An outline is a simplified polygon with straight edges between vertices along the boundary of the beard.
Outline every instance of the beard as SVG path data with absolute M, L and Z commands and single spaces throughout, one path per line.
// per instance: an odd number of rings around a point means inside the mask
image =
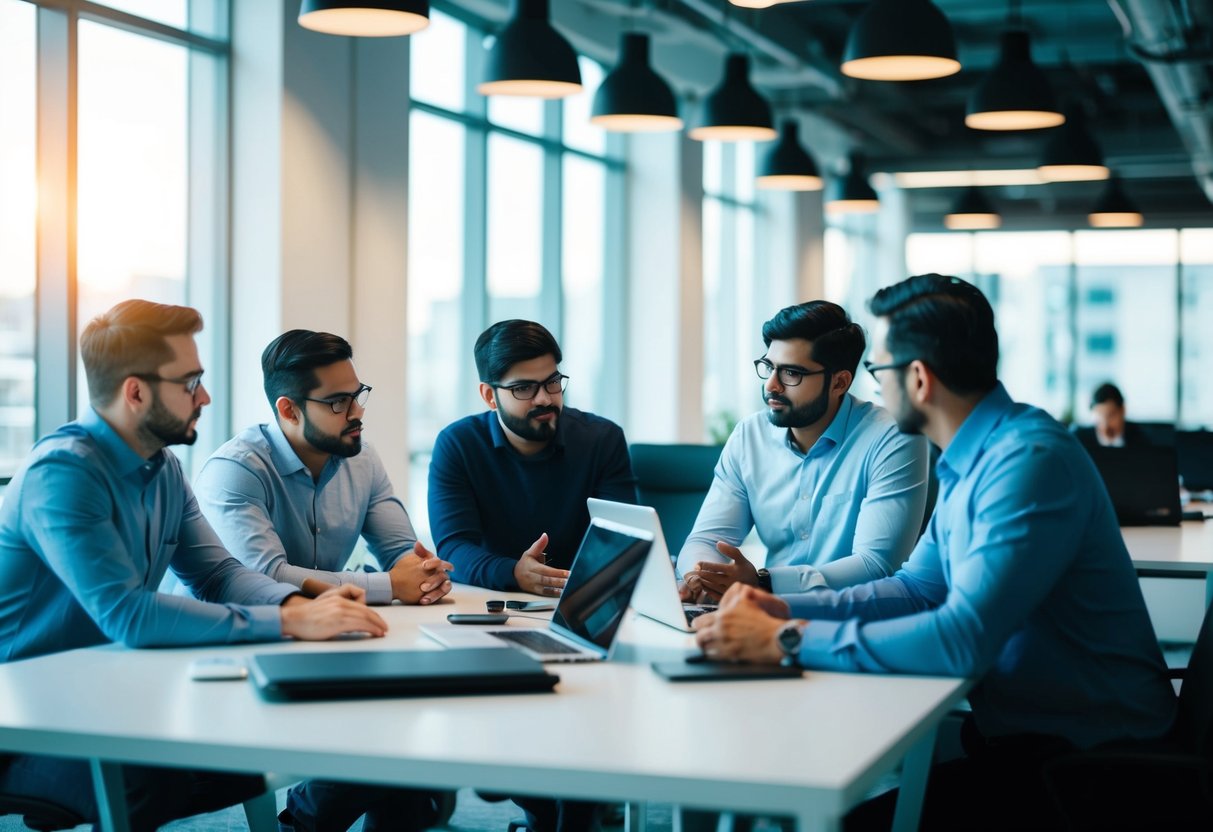
M 827 375 L 820 396 L 798 407 L 793 407 L 791 401 L 785 397 L 774 393 L 763 392 L 764 402 L 774 401 L 783 404 L 786 409 L 782 411 L 768 410 L 768 417 L 770 422 L 777 427 L 784 428 L 800 428 L 807 427 L 816 423 L 826 414 L 829 406 L 829 375 Z
M 188 419 L 182 420 L 175 416 L 165 406 L 153 388 L 152 405 L 138 430 L 147 445 L 193 445 L 197 439 L 197 431 L 189 427 L 189 423 L 199 418 L 201 414 L 201 408 L 196 408 Z
M 516 435 L 525 440 L 530 441 L 542 442 L 550 440 L 554 436 L 559 420 L 560 408 L 550 405 L 531 409 L 524 417 L 515 416 L 499 406 L 497 412 L 503 425 Z M 551 422 L 532 424 L 531 419 L 550 413 L 557 414 L 557 418 Z
M 336 456 L 346 458 L 358 455 L 362 449 L 361 435 L 347 437 L 351 432 L 362 429 L 362 422 L 358 420 L 348 423 L 341 433 L 336 435 L 321 432 L 312 422 L 305 420 L 303 426 L 303 437 L 316 450 Z
M 898 428 L 902 433 L 912 435 L 920 435 L 926 422 L 925 415 L 913 407 L 903 389 L 903 394 L 898 403 L 894 415 L 895 421 Z

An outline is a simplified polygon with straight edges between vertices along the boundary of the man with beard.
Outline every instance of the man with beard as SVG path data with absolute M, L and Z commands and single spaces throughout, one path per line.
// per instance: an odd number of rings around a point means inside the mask
M 780 594 L 805 591 L 818 586 L 841 587 L 892 574 L 910 552 L 921 528 L 927 489 L 927 446 L 923 438 L 901 435 L 885 410 L 848 393 L 865 346 L 864 332 L 837 303 L 813 301 L 785 308 L 762 326 L 766 353 L 754 362 L 767 410 L 741 420 L 724 446 L 713 483 L 678 559 L 686 597 L 718 598 L 736 581 Z M 753 527 L 767 550 L 766 568 L 758 569 L 737 548 Z
M 439 554 L 454 564 L 454 580 L 500 590 L 519 590 L 549 596 L 559 595 L 589 521 L 587 497 L 636 503 L 635 481 L 622 429 L 606 419 L 563 405 L 563 395 L 568 379 L 557 367 L 563 356 L 553 336 L 539 323 L 509 319 L 495 324 L 478 337 L 473 351 L 480 380 L 479 392 L 489 410 L 457 421 L 438 434 L 429 473 L 429 502 L 431 525 Z
M 381 460 L 371 446 L 362 444 L 363 417 L 371 390 L 356 374 L 349 342 L 333 334 L 297 329 L 281 334 L 266 347 L 261 358 L 265 394 L 276 416 L 272 422 L 249 427 L 219 448 L 207 462 L 194 483 L 200 506 L 229 550 L 246 565 L 280 581 L 304 588 L 309 581 L 361 587 L 369 604 L 431 604 L 451 590 L 445 564 L 418 542 L 407 512 L 393 490 Z M 365 812 L 367 830 L 427 828 L 437 813 L 438 794 L 409 789 L 309 780 L 290 788 L 280 826 L 313 832 L 345 830 Z M 342 571 L 361 536 L 385 572 Z
M 922 822 L 923 829 L 1051 829 L 1063 827 L 1041 777 L 1047 762 L 1071 749 L 1158 739 L 1170 729 L 1176 708 L 1175 697 L 1109 497 L 1090 458 L 1065 428 L 1039 409 L 1014 402 L 997 378 L 998 341 L 992 308 L 979 289 L 957 278 L 932 274 L 913 277 L 878 292 L 870 306 L 887 328 L 866 367 L 877 379 L 901 430 L 925 435 L 943 451 L 938 461 L 939 499 L 923 537 L 897 574 L 837 591 L 826 589 L 779 598 L 744 585 L 729 589 L 718 613 L 696 619 L 697 642 L 712 659 L 759 662 L 792 661 L 812 669 L 966 677 L 978 681 L 969 696 L 973 712 L 962 733 L 967 757 L 935 767 L 929 782 Z M 862 806 L 847 818 L 846 829 L 889 829 L 895 794 Z
M 92 406 L 80 420 L 66 424 L 39 441 L 12 481 L 0 511 L 0 662 L 117 641 L 132 647 L 177 646 L 275 640 L 280 638 L 323 639 L 354 631 L 383 636 L 387 624 L 362 603 L 364 593 L 356 587 L 335 588 L 311 602 L 290 587 L 246 568 L 228 554 L 200 511 L 178 460 L 165 446 L 194 443 L 196 422 L 209 400 L 193 335 L 203 327 L 200 315 L 193 309 L 130 299 L 90 321 L 79 340 Z M 171 820 L 232 805 L 265 791 L 262 776 L 221 774 L 143 766 L 122 767 L 132 830 L 152 830 Z M 52 801 L 96 824 L 98 814 L 87 761 L 24 755 L 0 755 L 0 792 Z M 197 597 L 174 597 L 155 590 L 170 568 Z

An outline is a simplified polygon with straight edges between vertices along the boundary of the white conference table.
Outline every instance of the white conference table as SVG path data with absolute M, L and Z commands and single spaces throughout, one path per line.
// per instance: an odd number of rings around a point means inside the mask
M 68 652 L 0 666 L 0 750 L 90 758 L 103 811 L 103 829 L 124 830 L 125 806 L 109 804 L 120 763 L 159 764 L 446 788 L 473 787 L 500 792 L 615 801 L 660 801 L 698 808 L 795 816 L 801 830 L 831 830 L 880 778 L 905 761 L 895 829 L 916 829 L 937 723 L 967 693 L 969 682 L 959 679 L 806 672 L 804 679 L 670 684 L 651 671 L 649 660 L 680 658 L 691 645 L 689 637 L 630 613 L 611 662 L 549 666 L 562 678 L 556 693 L 275 704 L 262 700 L 249 682 L 199 682 L 188 679 L 187 667 L 195 658 L 287 650 L 440 649 L 416 629 L 453 611 L 483 611 L 486 597 L 520 597 L 457 585 L 448 602 L 428 608 L 382 608 L 391 630 L 387 638 L 313 643 L 285 643 L 185 649 L 132 650 L 112 645 Z
M 1177 527 L 1122 527 L 1122 534 L 1134 565 L 1137 569 L 1176 573 L 1204 575 L 1206 588 L 1206 608 L 1213 603 L 1213 519 L 1205 520 L 1184 521 Z

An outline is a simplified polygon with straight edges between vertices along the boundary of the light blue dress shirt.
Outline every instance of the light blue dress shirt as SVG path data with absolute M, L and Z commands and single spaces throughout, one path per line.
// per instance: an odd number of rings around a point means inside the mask
M 1061 736 L 1082 748 L 1117 739 L 1158 737 L 1168 730 L 1175 713 L 1175 698 L 1132 565 L 1105 488 L 1088 454 L 1062 426 L 1041 410 L 1013 402 L 1000 384 L 972 411 L 937 464 L 940 494 L 927 530 L 903 568 L 892 577 L 838 591 L 820 590 L 788 598 L 794 617 L 809 619 L 800 653 L 801 664 L 811 668 L 973 677 L 980 681 L 969 696 L 977 726 L 988 738 L 1021 732 Z
M 282 636 L 279 604 L 295 590 L 245 568 L 226 551 L 200 511 L 175 455 L 163 450 L 145 461 L 93 410 L 81 419 L 63 426 L 38 442 L 10 485 L 0 512 L 0 662 L 115 641 L 134 647 L 185 645 L 278 639 Z M 200 600 L 158 593 L 157 586 L 170 568 Z
M 772 589 L 778 594 L 802 592 L 818 586 L 842 587 L 892 574 L 910 553 L 921 528 L 927 494 L 928 448 L 924 438 L 902 434 L 886 410 L 847 394 L 827 429 L 806 454 L 799 450 L 787 429 L 773 426 L 764 411 L 740 421 L 724 447 L 712 485 L 677 561 L 680 575 L 702 561 L 724 561 L 715 548 L 717 540 L 738 546 L 753 527 L 767 550 L 766 567 L 771 571 Z
M 364 443 L 358 456 L 329 458 L 317 482 L 289 444 L 278 423 L 249 427 L 219 448 L 205 464 L 194 484 L 199 504 L 225 545 L 245 565 L 284 583 L 300 586 L 310 576 L 333 584 L 353 583 L 366 590 L 368 604 L 392 603 L 391 581 L 387 572 L 342 571 L 361 535 L 384 570 L 390 569 L 400 557 L 412 551 L 417 538 L 403 503 L 395 496 L 385 468 L 373 447 Z

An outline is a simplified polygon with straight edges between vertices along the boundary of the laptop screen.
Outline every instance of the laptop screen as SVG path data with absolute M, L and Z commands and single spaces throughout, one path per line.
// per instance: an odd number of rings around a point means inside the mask
M 1088 449 L 1104 482 L 1121 525 L 1178 525 L 1181 519 L 1176 453 L 1174 448 L 1151 446 L 1138 447 L 1109 448 L 1101 447 Z
M 627 529 L 596 519 L 591 522 L 572 565 L 569 578 L 553 616 L 553 625 L 604 650 L 608 650 L 622 621 L 643 568 L 653 539 L 642 531 Z

